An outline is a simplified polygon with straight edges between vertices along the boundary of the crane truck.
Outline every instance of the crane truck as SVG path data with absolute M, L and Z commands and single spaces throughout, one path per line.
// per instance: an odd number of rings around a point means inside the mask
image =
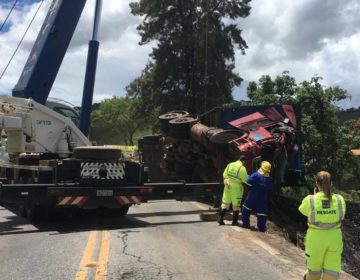
M 199 118 L 182 111 L 171 112 L 160 116 L 162 135 L 146 136 L 139 141 L 140 157 L 139 161 L 126 160 L 119 149 L 108 147 L 93 146 L 87 137 L 90 124 L 90 116 L 95 76 L 98 46 L 97 33 L 100 18 L 101 0 L 96 1 L 94 28 L 93 36 L 89 43 L 88 55 L 80 119 L 76 110 L 48 99 L 50 91 L 86 1 L 87 0 L 53 0 L 47 15 L 17 84 L 14 88 L 12 96 L 0 96 L 0 201 L 18 205 L 21 214 L 33 222 L 43 221 L 52 208 L 75 207 L 86 209 L 95 209 L 101 207 L 113 209 L 119 216 L 126 215 L 130 206 L 151 200 L 170 198 L 180 200 L 184 198 L 219 197 L 223 187 L 221 173 L 226 163 L 243 153 L 247 156 L 247 168 L 249 172 L 255 169 L 261 159 L 269 159 L 274 165 L 273 174 L 279 174 L 280 182 L 285 178 L 298 178 L 301 173 L 299 166 L 298 139 L 296 125 L 297 115 L 288 107 L 282 107 L 281 114 L 274 108 L 248 108 L 240 107 L 214 110 L 205 114 Z M 290 168 L 292 160 L 290 154 L 297 154 L 295 168 Z
M 85 4 L 87 0 L 53 0 L 49 10 L 17 84 L 14 88 L 11 96 L 0 96 L 0 128 L 1 132 L 0 165 L 1 174 L 0 183 L 0 201 L 19 206 L 20 214 L 27 217 L 32 223 L 44 220 L 51 209 L 62 207 L 79 207 L 85 209 L 95 209 L 101 207 L 113 209 L 120 215 L 125 215 L 131 205 L 143 203 L 150 199 L 171 198 L 181 199 L 185 195 L 190 196 L 201 191 L 211 192 L 219 188 L 218 184 L 187 185 L 183 182 L 161 183 L 149 183 L 145 166 L 141 163 L 125 159 L 120 149 L 105 147 L 93 146 L 87 137 L 88 133 L 97 57 L 99 44 L 97 37 L 102 2 L 97 0 L 96 4 L 93 36 L 89 43 L 88 55 L 80 120 L 80 129 L 77 125 L 77 112 L 71 108 L 48 101 L 48 96 Z

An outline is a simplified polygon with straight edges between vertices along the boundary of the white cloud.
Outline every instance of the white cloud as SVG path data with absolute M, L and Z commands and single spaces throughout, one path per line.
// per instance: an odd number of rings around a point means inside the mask
M 249 46 L 245 56 L 237 52 L 237 70 L 246 81 L 258 80 L 261 75 L 268 74 L 273 77 L 280 74 L 285 70 L 289 70 L 290 74 L 294 76 L 297 82 L 308 80 L 315 75 L 322 76 L 324 84 L 328 86 L 338 85 L 347 90 L 353 97 L 351 103 L 347 101 L 341 104 L 346 107 L 360 105 L 360 82 L 358 78 L 360 74 L 360 56 L 358 52 L 360 45 L 360 20 L 358 16 L 360 11 L 360 3 L 355 0 L 350 0 L 346 2 L 339 0 L 326 0 L 322 1 L 312 0 L 295 1 L 277 0 L 270 1 L 253 1 L 251 15 L 247 18 L 239 20 L 240 27 L 244 29 L 243 35 Z M 246 98 L 244 88 L 237 93 L 238 98 Z
M 274 0 L 263 1 L 253 0 L 251 15 L 238 21 L 243 36 L 249 47 L 244 57 L 237 51 L 236 56 L 236 69 L 245 80 L 241 88 L 235 89 L 234 94 L 237 99 L 245 99 L 246 81 L 258 80 L 261 75 L 268 74 L 274 77 L 286 69 L 295 77 L 297 82 L 310 79 L 315 74 L 324 77 L 324 83 L 329 86 L 338 85 L 348 90 L 353 96 L 352 101 L 342 103 L 347 107 L 360 105 L 360 55 L 358 51 L 360 46 L 360 4 L 358 0 L 343 1 L 339 0 L 304 0 L 300 1 Z M 94 102 L 98 102 L 107 97 L 125 95 L 124 87 L 140 74 L 149 59 L 148 55 L 154 45 L 138 46 L 140 38 L 135 27 L 141 22 L 141 18 L 131 15 L 129 6 L 130 0 L 105 0 L 103 4 L 103 9 L 99 34 L 100 46 Z M 88 1 L 85 8 L 52 90 L 51 96 L 64 99 L 77 105 L 81 105 L 81 100 L 87 53 L 87 45 L 91 36 L 95 1 Z M 16 84 L 33 43 L 44 19 L 51 1 L 46 0 L 23 44 L 4 77 L 0 81 L 0 93 L 9 93 Z M 21 37 L 38 5 L 36 3 L 14 11 L 10 19 L 12 24 L 8 32 L 0 34 L 0 71 L 2 70 Z M 5 18 L 8 10 L 0 6 L 0 19 Z
M 105 98 L 113 96 L 125 95 L 124 87 L 140 74 L 148 59 L 148 55 L 151 50 L 151 46 L 138 46 L 140 38 L 136 31 L 136 26 L 141 22 L 141 18 L 131 15 L 129 5 L 131 1 L 105 0 L 103 6 L 99 34 L 100 45 L 94 94 L 94 102 L 98 102 Z M 88 1 L 83 12 L 54 84 L 50 96 L 66 100 L 80 106 L 81 101 L 86 62 L 88 41 L 91 40 L 95 1 Z M 45 17 L 51 1 L 45 1 L 24 42 L 4 76 L 0 81 L 0 92 L 9 94 L 17 82 L 30 50 Z M 12 26 L 9 31 L 0 35 L 0 70 L 2 70 L 25 30 L 39 3 L 35 3 L 32 5 L 18 10 L 11 15 Z M 7 10 L 0 8 L 0 18 L 5 18 Z

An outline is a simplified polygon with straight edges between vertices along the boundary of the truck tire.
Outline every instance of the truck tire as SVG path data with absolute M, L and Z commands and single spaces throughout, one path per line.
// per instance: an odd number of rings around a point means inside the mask
M 225 131 L 218 133 L 211 136 L 209 140 L 211 147 L 216 150 L 225 152 L 227 151 L 229 146 L 228 146 L 230 142 L 234 140 L 239 138 L 244 135 L 244 133 L 240 131 Z
M 41 223 L 48 222 L 50 217 L 50 207 L 46 206 L 31 204 L 26 206 L 26 216 L 31 223 Z
M 160 126 L 160 130 L 164 133 L 169 133 L 169 121 L 174 119 L 183 117 L 189 115 L 189 113 L 185 111 L 170 111 L 170 112 L 163 114 L 159 116 Z
M 170 136 L 176 139 L 189 139 L 191 136 L 191 127 L 195 124 L 199 122 L 199 118 L 196 116 L 184 116 L 186 117 L 177 118 L 170 121 L 169 124 Z
M 81 146 L 83 147 L 78 147 L 74 149 L 74 151 L 73 156 L 77 159 L 82 159 L 101 160 L 116 160 L 122 157 L 122 153 L 121 149 L 101 146 Z
M 20 204 L 18 207 L 18 212 L 20 217 L 27 218 L 27 216 L 26 205 L 24 204 Z
M 123 217 L 128 213 L 130 206 L 131 205 L 124 205 L 120 207 L 122 208 L 101 208 L 100 211 L 100 215 L 104 216 L 117 217 Z
M 130 206 L 131 205 L 125 205 L 123 206 L 120 208 L 115 210 L 117 210 L 116 212 L 118 217 L 122 217 L 126 215 L 128 213 Z

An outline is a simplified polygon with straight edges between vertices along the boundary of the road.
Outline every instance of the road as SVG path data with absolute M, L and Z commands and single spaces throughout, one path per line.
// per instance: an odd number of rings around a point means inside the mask
M 203 204 L 192 202 L 160 201 L 132 207 L 126 217 L 121 218 L 90 212 L 81 212 L 70 215 L 66 214 L 57 217 L 57 221 L 46 225 L 33 225 L 3 207 L 0 208 L 0 280 L 12 279 L 16 280 L 27 279 L 202 279 L 255 279 L 259 280 L 300 279 L 305 268 L 302 251 L 279 236 L 271 233 L 265 234 L 229 225 L 221 227 L 214 222 L 204 222 L 199 219 L 199 213 L 207 207 Z

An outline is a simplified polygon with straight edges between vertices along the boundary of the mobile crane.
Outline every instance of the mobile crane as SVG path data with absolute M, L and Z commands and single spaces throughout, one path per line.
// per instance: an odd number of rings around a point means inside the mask
M 181 200 L 182 198 L 219 197 L 223 187 L 221 176 L 221 171 L 228 161 L 235 159 L 241 153 L 246 154 L 248 172 L 255 170 L 261 159 L 276 159 L 273 172 L 279 178 L 278 182 L 284 181 L 286 175 L 296 181 L 301 175 L 301 153 L 297 153 L 296 148 L 301 146 L 297 136 L 297 115 L 289 107 L 283 106 L 280 115 L 275 108 L 231 108 L 210 112 L 199 119 L 183 115 L 183 112 L 173 112 L 159 117 L 163 135 L 145 137 L 138 146 L 141 152 L 140 163 L 124 159 L 121 150 L 107 147 L 93 146 L 87 137 L 89 129 L 98 47 L 97 35 L 102 0 L 97 0 L 96 4 L 93 36 L 89 43 L 89 47 L 80 120 L 80 130 L 76 124 L 77 112 L 68 107 L 59 107 L 48 101 L 48 96 L 85 4 L 87 0 L 53 0 L 53 1 L 18 82 L 13 91 L 13 96 L 0 96 L 0 128 L 1 134 L 0 159 L 0 200 L 18 205 L 21 214 L 34 222 L 43 220 L 53 207 L 79 207 L 85 209 L 95 209 L 101 207 L 111 208 L 121 216 L 126 214 L 130 206 L 151 200 L 169 198 Z M 289 168 L 288 153 L 296 153 L 295 168 Z
M 100 17 L 101 1 L 97 0 L 96 5 L 93 38 L 90 40 L 79 129 L 71 119 L 61 114 L 63 110 L 57 112 L 45 106 L 52 86 L 85 4 L 87 0 L 53 0 L 47 15 L 32 49 L 18 82 L 13 91 L 13 96 L 0 96 L 0 128 L 1 132 L 0 163 L 1 172 L 0 189 L 0 201 L 18 204 L 21 214 L 34 222 L 43 220 L 45 214 L 55 207 L 80 207 L 86 209 L 94 209 L 100 207 L 116 209 L 119 215 L 125 215 L 131 205 L 145 202 L 150 199 L 169 198 L 180 198 L 185 195 L 193 195 L 195 188 L 198 195 L 200 189 L 209 192 L 215 191 L 220 184 L 186 185 L 182 182 L 166 183 L 148 183 L 146 168 L 141 163 L 125 160 L 122 155 L 121 150 L 113 148 L 93 146 L 87 137 L 90 123 L 90 116 L 98 49 L 97 33 Z

